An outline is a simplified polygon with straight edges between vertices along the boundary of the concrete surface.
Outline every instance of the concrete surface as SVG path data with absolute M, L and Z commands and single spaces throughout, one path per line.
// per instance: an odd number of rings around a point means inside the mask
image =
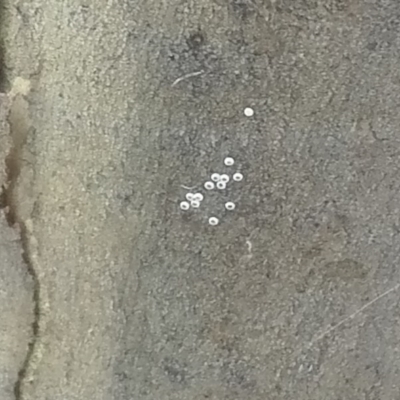
M 38 297 L 33 349 L 18 382 L 17 399 L 198 400 L 202 399 L 393 400 L 400 398 L 400 314 L 399 301 L 400 211 L 399 207 L 400 5 L 396 0 L 318 0 L 296 1 L 221 0 L 153 2 L 68 0 L 64 1 L 5 1 L 5 66 L 15 117 L 9 121 L 19 163 L 13 178 L 13 210 L 25 238 L 23 242 Z M 219 227 L 210 227 L 204 222 L 211 212 L 217 213 L 220 199 L 213 195 L 198 213 L 183 215 L 177 207 L 185 192 L 180 185 L 198 185 L 219 166 L 227 153 L 237 159 L 246 179 L 227 195 L 239 204 L 234 213 L 223 216 Z M 246 119 L 242 110 L 250 105 L 256 114 Z
M 0 212 L 0 314 L 1 318 L 0 327 L 0 399 L 5 400 L 14 399 L 15 384 L 19 379 L 18 375 L 24 367 L 26 356 L 30 349 L 33 318 L 33 289 L 32 280 L 23 261 L 22 247 L 18 230 L 8 227 L 3 208 Z M 6 96 L 0 95 L 0 154 L 3 161 L 9 153 L 11 145 L 8 126 L 6 121 L 10 103 Z M 7 181 L 4 165 L 0 165 L 0 183 L 3 188 Z
M 25 360 L 31 343 L 32 324 L 33 322 L 32 282 L 22 261 L 21 252 L 21 248 L 18 236 L 8 225 L 3 215 L 0 216 L 0 250 L 1 258 L 0 279 L 1 283 L 0 290 L 0 313 L 1 317 L 0 332 L 0 398 L 6 400 L 15 399 L 14 394 L 15 384 L 18 380 L 18 373 L 23 369 Z

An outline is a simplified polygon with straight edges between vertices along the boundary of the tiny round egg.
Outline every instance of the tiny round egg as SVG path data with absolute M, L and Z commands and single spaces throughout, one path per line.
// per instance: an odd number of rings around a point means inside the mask
M 185 201 L 183 201 L 180 203 L 180 207 L 182 210 L 186 210 L 185 211 L 189 209 L 190 207 L 189 203 Z
M 200 206 L 200 201 L 196 200 L 192 200 L 194 201 L 191 201 L 190 206 L 191 204 L 191 207 L 195 208 L 199 208 Z
M 211 180 L 215 182 L 218 182 L 220 179 L 220 174 L 216 173 L 213 173 L 211 176 Z
M 216 187 L 217 185 L 217 189 L 222 190 L 224 190 L 226 187 L 226 183 L 221 181 L 219 181 L 218 183 L 217 181 Z
M 244 109 L 244 115 L 247 117 L 252 117 L 254 114 L 254 110 L 252 108 L 248 107 Z
M 203 201 L 204 197 L 202 193 L 198 193 L 194 194 L 194 200 L 196 200 L 200 202 Z
M 206 190 L 210 190 L 214 189 L 215 185 L 213 182 L 209 181 L 208 181 L 206 182 L 205 182 L 204 186 Z
M 185 197 L 186 197 L 186 198 L 189 202 L 193 200 L 194 200 L 194 194 L 192 193 L 187 193 Z
M 234 165 L 234 161 L 235 162 L 233 158 L 231 157 L 227 157 L 224 159 L 224 163 L 226 166 L 230 166 Z
M 236 206 L 235 203 L 231 202 L 228 202 L 225 204 L 225 208 L 230 211 L 234 210 Z
M 215 226 L 216 224 L 217 226 L 219 222 L 218 218 L 214 217 L 210 217 L 208 221 L 210 225 Z
M 226 183 L 228 183 L 230 179 L 229 175 L 225 174 L 222 174 L 220 177 L 220 181 Z
M 233 175 L 233 180 L 238 182 L 243 180 L 243 175 L 240 173 L 238 172 Z

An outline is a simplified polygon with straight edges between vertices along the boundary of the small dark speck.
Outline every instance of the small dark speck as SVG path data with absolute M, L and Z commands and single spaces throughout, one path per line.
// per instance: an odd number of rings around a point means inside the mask
M 205 41 L 205 39 L 202 33 L 201 32 L 197 32 L 192 34 L 191 34 L 187 40 L 187 44 L 191 50 L 196 51 L 198 51 Z
M 167 358 L 166 360 L 165 358 L 163 368 L 167 376 L 171 382 L 175 383 L 179 383 L 181 384 L 185 382 L 186 378 L 186 374 L 184 368 L 178 364 L 175 360 L 172 360 Z

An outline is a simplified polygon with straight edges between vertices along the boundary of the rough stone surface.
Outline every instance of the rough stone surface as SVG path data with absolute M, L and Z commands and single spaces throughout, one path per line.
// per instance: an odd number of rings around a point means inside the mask
M 1 318 L 0 329 L 0 400 L 15 400 L 14 393 L 15 384 L 18 380 L 18 373 L 23 367 L 28 350 L 28 345 L 31 339 L 33 318 L 33 290 L 32 281 L 22 257 L 22 247 L 19 232 L 8 226 L 5 216 L 4 210 L 0 210 L 0 314 Z M 10 110 L 8 97 L 0 94 L 0 187 L 7 185 L 7 176 L 4 161 L 9 153 L 11 144 L 7 119 Z
M 0 332 L 0 398 L 6 400 L 14 400 L 14 390 L 15 384 L 18 380 L 18 373 L 23 367 L 31 337 L 32 332 L 31 325 L 33 322 L 33 305 L 32 301 L 33 293 L 32 282 L 21 256 L 21 246 L 19 236 L 13 229 L 8 226 L 2 211 L 1 210 L 0 221 L 0 313 L 1 317 Z
M 25 122 L 22 134 L 16 126 L 12 134 L 25 137 L 16 192 L 19 216 L 27 228 L 30 259 L 40 282 L 39 332 L 21 387 L 21 399 L 188 400 L 290 399 L 303 400 L 392 400 L 400 398 L 400 310 L 399 306 L 400 210 L 399 205 L 400 127 L 400 4 L 397 0 L 221 1 L 182 2 L 82 1 L 20 1 L 8 10 L 6 69 L 11 83 L 17 77 L 30 81 L 29 110 L 18 114 Z M 225 195 L 209 195 L 199 212 L 182 214 L 178 206 L 185 192 L 181 185 L 201 185 L 211 172 L 218 171 L 228 153 L 236 159 L 245 179 Z M 221 197 L 237 202 L 234 213 L 222 213 Z M 221 224 L 211 228 L 205 221 L 210 214 L 220 216 Z M 254 117 L 244 117 L 245 107 L 254 108 Z
M 10 109 L 10 102 L 8 96 L 4 94 L 0 94 L 0 185 L 4 186 L 7 181 L 7 175 L 5 161 L 6 158 L 9 153 L 11 145 L 9 126 L 7 119 Z

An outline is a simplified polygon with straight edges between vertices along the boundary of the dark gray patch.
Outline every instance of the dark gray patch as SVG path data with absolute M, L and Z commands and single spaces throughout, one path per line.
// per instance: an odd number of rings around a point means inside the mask
M 165 40 L 165 45 L 163 45 L 157 64 L 159 67 L 159 72 L 164 78 L 166 86 L 170 87 L 174 81 L 187 75 L 202 71 L 200 75 L 187 79 L 182 80 L 179 84 L 174 87 L 174 90 L 185 90 L 189 96 L 197 101 L 205 95 L 209 97 L 211 93 L 221 87 L 221 78 L 218 73 L 222 70 L 220 55 L 216 49 L 206 42 L 204 36 L 200 33 L 195 33 L 187 37 L 174 40 Z
M 188 47 L 194 52 L 196 52 L 200 51 L 200 50 L 203 45 L 205 41 L 205 39 L 204 35 L 200 32 L 195 32 L 190 35 L 187 40 Z
M 255 14 L 255 8 L 253 4 L 252 4 L 250 0 L 232 0 L 231 3 L 231 7 L 234 12 L 234 13 L 239 19 L 243 21 L 248 19 L 251 16 Z
M 242 361 L 230 361 L 226 363 L 223 369 L 225 370 L 225 380 L 228 385 L 233 388 L 239 388 L 242 390 L 253 390 L 256 386 L 256 381 L 250 377 L 250 371 L 251 367 Z
M 352 0 L 333 0 L 331 3 L 331 7 L 332 11 L 337 12 L 343 12 L 347 10 L 351 6 Z
M 349 279 L 362 279 L 366 278 L 368 272 L 367 267 L 363 264 L 357 261 L 350 259 L 345 259 L 337 261 L 325 263 L 324 270 L 326 276 L 334 278 Z
M 184 384 L 186 380 L 187 374 L 184 366 L 180 365 L 178 361 L 174 359 L 168 357 L 164 359 L 163 364 L 162 366 L 165 373 L 169 380 L 173 383 Z

